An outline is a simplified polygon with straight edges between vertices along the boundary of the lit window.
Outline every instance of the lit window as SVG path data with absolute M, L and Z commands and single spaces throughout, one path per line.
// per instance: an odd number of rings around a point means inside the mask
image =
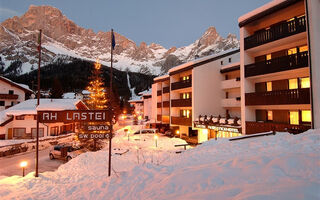
M 267 91 L 272 91 L 272 82 L 267 82 Z
M 185 80 L 189 80 L 189 76 L 184 76 L 183 78 L 184 82 Z
M 289 79 L 289 89 L 298 89 L 298 82 L 296 78 L 294 79 Z
M 271 54 L 267 54 L 266 56 L 266 60 L 271 60 Z
M 306 45 L 307 46 L 303 46 L 299 47 L 299 52 L 303 52 L 308 51 L 308 46 Z
M 273 121 L 273 111 L 267 111 L 267 117 L 268 121 Z
M 310 78 L 308 77 L 304 77 L 306 78 L 300 78 L 301 89 L 302 88 L 310 88 Z
M 309 110 L 302 110 L 302 122 L 311 122 L 311 111 Z
M 292 48 L 288 50 L 288 55 L 296 54 L 297 52 L 297 48 Z
M 297 111 L 290 111 L 290 124 L 295 125 L 299 125 L 299 112 Z

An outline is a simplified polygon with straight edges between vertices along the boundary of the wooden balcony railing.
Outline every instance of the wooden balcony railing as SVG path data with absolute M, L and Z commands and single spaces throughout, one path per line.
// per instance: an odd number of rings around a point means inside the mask
M 259 105 L 275 105 L 296 104 L 310 104 L 310 89 L 308 88 L 305 88 L 301 89 L 281 90 L 276 91 L 264 92 L 246 93 L 245 96 L 245 102 L 246 106 Z
M 161 96 L 162 95 L 162 91 L 160 90 L 157 91 L 157 96 Z
M 301 16 L 303 17 L 295 18 L 294 20 L 288 21 L 284 21 L 284 22 L 273 25 L 268 29 L 264 29 L 259 31 L 257 31 L 252 35 L 244 39 L 244 50 L 248 49 L 264 44 L 280 39 L 296 34 L 307 31 L 306 30 L 306 23 L 305 16 Z
M 249 77 L 253 76 L 266 74 L 278 72 L 295 69 L 306 67 L 308 66 L 308 52 L 306 51 L 307 52 L 303 52 L 291 55 L 280 57 L 265 61 L 255 63 L 251 64 L 245 66 L 245 77 Z
M 169 87 L 164 87 L 163 89 L 163 93 L 169 93 L 170 91 L 170 87 L 168 86 Z
M 171 100 L 171 107 L 191 107 L 192 105 L 192 99 L 190 98 L 188 99 L 175 99 Z
M 157 115 L 157 121 L 162 121 L 162 115 Z
M 175 90 L 185 88 L 190 87 L 192 86 L 192 82 L 191 77 L 190 79 L 183 81 L 175 82 L 171 84 L 171 90 Z
M 162 107 L 162 103 L 160 102 L 158 103 L 157 104 L 157 108 L 161 108 Z
M 311 128 L 311 126 L 305 125 L 300 125 L 282 124 L 274 123 L 266 122 L 268 123 L 262 122 L 248 122 L 247 120 L 246 125 L 246 134 L 252 134 L 265 132 L 274 131 L 278 131 L 282 132 L 285 131 L 297 133 L 298 132 L 303 132 Z
M 163 107 L 165 108 L 170 107 L 170 101 L 163 101 Z
M 171 124 L 179 125 L 188 126 L 192 126 L 192 119 L 190 115 L 190 118 L 178 117 L 171 117 Z
M 16 94 L 0 94 L 0 99 L 18 99 L 18 95 Z

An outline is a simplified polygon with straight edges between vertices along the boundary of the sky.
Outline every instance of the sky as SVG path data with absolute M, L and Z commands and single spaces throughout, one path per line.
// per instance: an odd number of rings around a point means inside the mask
M 230 33 L 236 34 L 237 38 L 239 39 L 238 17 L 271 1 L 272 0 L 113 0 L 34 0 L 0 0 L 0 23 L 8 18 L 15 16 L 20 16 L 25 13 L 30 5 L 48 5 L 53 6 L 61 10 L 63 14 L 80 26 L 89 29 L 89 28 L 96 32 L 101 31 L 109 31 L 112 27 L 115 32 L 119 33 L 139 44 L 144 41 L 148 44 L 152 43 L 156 43 L 168 48 L 175 46 L 178 47 L 189 45 L 202 36 L 205 31 L 211 26 L 216 27 L 217 31 L 222 37 L 226 37 Z

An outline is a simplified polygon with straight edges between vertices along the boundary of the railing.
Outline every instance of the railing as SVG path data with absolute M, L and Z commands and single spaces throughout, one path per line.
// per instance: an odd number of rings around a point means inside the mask
M 171 107 L 191 107 L 192 105 L 192 99 L 190 98 L 188 99 L 177 99 L 171 100 Z
M 161 108 L 162 107 L 162 103 L 160 102 L 161 103 L 157 103 L 157 108 Z
M 160 90 L 157 91 L 157 96 L 161 96 L 162 95 L 162 91 Z
M 301 89 L 281 90 L 276 91 L 264 92 L 246 93 L 245 96 L 245 102 L 246 106 L 259 105 L 275 105 L 296 104 L 310 104 L 310 89 L 308 88 L 305 88 Z
M 282 131 L 297 132 L 303 132 L 311 128 L 311 126 L 305 125 L 300 125 L 282 124 L 274 123 L 266 122 L 268 123 L 262 122 L 248 122 L 247 120 L 246 125 L 246 134 L 252 134 L 265 132 L 272 131 L 277 131 L 284 132 Z
M 280 39 L 299 33 L 306 31 L 306 23 L 305 16 L 300 17 L 293 19 L 295 20 L 287 21 L 273 25 L 268 29 L 264 29 L 259 31 L 257 31 L 252 35 L 244 39 L 244 50 L 248 49 Z
M 162 119 L 162 123 L 170 123 L 170 117 L 168 116 L 164 116 L 163 114 Z
M 241 104 L 240 100 L 237 100 L 237 98 L 229 98 L 227 99 L 222 99 L 221 102 L 221 106 L 224 107 L 240 107 L 241 105 Z
M 227 89 L 236 88 L 240 88 L 240 81 L 239 81 L 236 79 L 230 79 L 228 80 L 223 80 L 221 83 L 222 90 L 223 89 Z
M 0 99 L 18 99 L 18 95 L 16 94 L 0 94 Z
M 170 101 L 163 101 L 163 107 L 168 108 L 166 107 L 170 107 Z
M 247 77 L 266 74 L 278 72 L 295 69 L 306 67 L 308 66 L 308 52 L 306 51 L 307 52 L 303 52 L 291 55 L 280 57 L 265 61 L 255 63 L 251 64 L 245 66 L 245 77 Z
M 170 87 L 169 86 L 167 87 L 163 87 L 163 93 L 169 93 L 170 91 Z
M 192 119 L 190 115 L 190 118 L 178 117 L 171 117 L 171 124 L 179 125 L 188 126 L 192 126 Z
M 185 88 L 190 87 L 192 86 L 192 82 L 191 77 L 190 79 L 183 81 L 175 82 L 171 84 L 171 90 L 175 90 Z
M 162 115 L 157 115 L 157 121 L 162 121 Z

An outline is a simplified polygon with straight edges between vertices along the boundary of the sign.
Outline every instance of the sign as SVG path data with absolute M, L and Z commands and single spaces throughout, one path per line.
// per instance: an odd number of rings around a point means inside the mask
M 195 124 L 196 129 L 197 128 L 201 128 L 206 129 L 207 128 L 206 125 L 200 124 Z
M 95 124 L 91 125 L 89 124 L 83 125 L 81 126 L 83 130 L 87 131 L 88 132 L 109 132 L 110 130 L 110 128 L 109 123 L 107 124 Z
M 209 129 L 217 131 L 221 131 L 230 132 L 239 133 L 239 129 L 237 128 L 226 127 L 216 126 L 208 126 L 208 130 Z
M 39 122 L 44 123 L 49 123 L 62 122 L 66 123 L 81 122 L 109 122 L 111 119 L 111 115 L 108 110 L 66 110 L 62 111 L 38 111 Z
M 109 133 L 79 133 L 78 138 L 81 139 L 108 139 L 110 135 Z

